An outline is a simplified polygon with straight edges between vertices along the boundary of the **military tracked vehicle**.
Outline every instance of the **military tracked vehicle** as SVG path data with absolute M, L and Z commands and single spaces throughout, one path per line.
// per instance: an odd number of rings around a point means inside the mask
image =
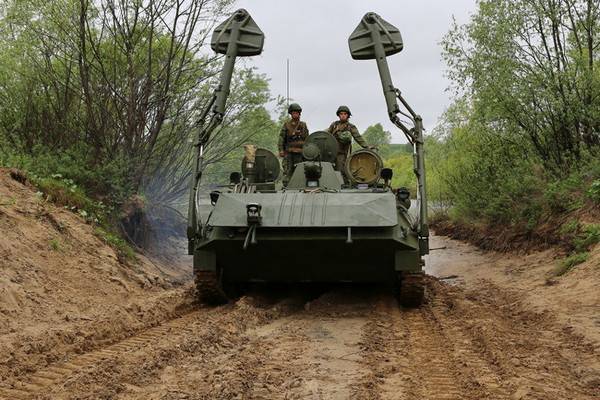
M 232 172 L 229 183 L 210 193 L 210 206 L 202 202 L 199 187 L 203 169 L 204 147 L 214 129 L 222 120 L 236 57 L 261 54 L 264 38 L 263 33 L 245 10 L 239 10 L 216 28 L 212 38 L 212 50 L 226 55 L 220 84 L 201 120 L 209 119 L 198 133 L 196 160 L 190 192 L 188 231 L 189 253 L 193 255 L 198 297 L 203 302 L 219 302 L 236 295 L 240 287 L 249 282 L 374 282 L 395 283 L 399 289 L 400 302 L 407 306 L 419 306 L 424 299 L 423 256 L 428 253 L 428 238 L 422 122 L 392 83 L 386 57 L 402 51 L 403 45 L 400 31 L 373 12 L 366 14 L 349 38 L 350 55 L 357 60 L 376 59 L 390 120 L 403 131 L 414 148 L 414 170 L 418 182 L 416 193 L 418 211 L 410 216 L 411 194 L 407 188 L 391 188 L 392 170 L 386 169 L 376 151 L 363 149 L 350 155 L 344 168 L 349 181 L 345 183 L 341 173 L 334 168 L 338 147 L 337 141 L 329 132 L 321 131 L 310 134 L 303 147 L 303 162 L 298 164 L 285 188 L 279 181 L 281 167 L 278 158 L 268 150 L 246 144 L 240 172 Z M 401 113 L 412 121 L 412 127 L 405 126 L 399 119 Z

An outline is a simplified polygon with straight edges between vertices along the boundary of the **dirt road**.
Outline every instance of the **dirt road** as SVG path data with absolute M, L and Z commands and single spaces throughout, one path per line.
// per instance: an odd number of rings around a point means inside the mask
M 419 310 L 399 309 L 391 289 L 383 287 L 332 287 L 318 293 L 299 290 L 293 293 L 257 292 L 222 307 L 201 307 L 156 326 L 143 330 L 128 338 L 78 354 L 72 354 L 37 371 L 29 371 L 5 379 L 0 386 L 0 397 L 11 399 L 389 399 L 600 399 L 600 345 L 596 335 L 599 328 L 597 298 L 579 304 L 577 318 L 570 320 L 564 315 L 569 309 L 566 303 L 557 304 L 550 298 L 541 306 L 547 292 L 560 290 L 562 283 L 548 284 L 542 273 L 538 286 L 534 277 L 521 276 L 521 286 L 510 283 L 507 268 L 534 261 L 526 257 L 513 258 L 483 254 L 468 246 L 438 237 L 434 244 L 446 248 L 434 253 L 429 261 L 430 272 L 442 277 L 428 279 L 429 302 Z M 486 265 L 486 273 L 471 271 L 478 265 Z

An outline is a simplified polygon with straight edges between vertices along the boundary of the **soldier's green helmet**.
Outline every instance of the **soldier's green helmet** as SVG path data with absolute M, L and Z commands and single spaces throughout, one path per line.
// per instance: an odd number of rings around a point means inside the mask
M 347 106 L 343 105 L 339 106 L 335 114 L 339 116 L 340 112 L 344 112 L 348 113 L 348 116 L 350 116 L 352 115 L 349 108 Z
M 350 144 L 352 141 L 352 136 L 351 132 L 347 131 L 342 131 L 344 132 L 339 133 L 338 137 L 340 142 L 343 144 Z
M 290 114 L 295 111 L 300 112 L 302 112 L 302 110 L 301 106 L 297 103 L 293 103 L 289 105 L 288 110 L 288 114 Z

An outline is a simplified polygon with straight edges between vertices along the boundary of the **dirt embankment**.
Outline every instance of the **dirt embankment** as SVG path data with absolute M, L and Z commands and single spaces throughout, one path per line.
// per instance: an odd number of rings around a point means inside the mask
M 569 252 L 573 250 L 577 232 L 563 230 L 563 226 L 578 221 L 591 224 L 600 222 L 600 207 L 591 205 L 580 209 L 562 214 L 549 216 L 546 221 L 532 228 L 524 222 L 512 225 L 485 223 L 477 223 L 457 221 L 442 214 L 437 215 L 431 222 L 431 226 L 437 235 L 447 236 L 454 239 L 468 242 L 482 249 L 505 252 L 534 252 L 554 248 Z
M 77 215 L 47 202 L 27 183 L 12 179 L 7 170 L 0 170 L 0 380 L 29 373 L 61 360 L 68 354 L 85 352 L 110 343 L 182 312 L 190 303 L 190 288 L 182 283 L 189 280 L 187 265 L 162 265 L 138 255 L 138 261 L 123 264 L 116 252 L 96 235 L 93 228 Z

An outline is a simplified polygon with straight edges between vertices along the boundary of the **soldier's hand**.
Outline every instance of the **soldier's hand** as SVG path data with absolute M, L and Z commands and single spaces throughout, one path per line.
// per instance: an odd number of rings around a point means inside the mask
M 279 154 L 280 157 L 285 157 L 287 154 L 288 153 L 284 151 L 280 151 Z

